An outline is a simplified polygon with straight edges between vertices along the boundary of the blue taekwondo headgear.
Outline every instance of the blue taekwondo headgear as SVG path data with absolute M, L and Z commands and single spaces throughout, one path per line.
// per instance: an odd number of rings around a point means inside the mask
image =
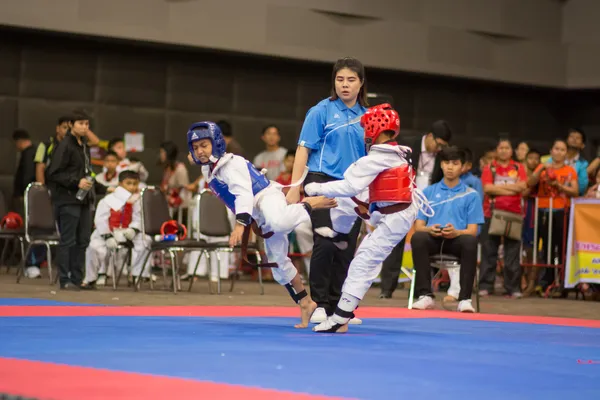
M 191 125 L 187 133 L 187 139 L 189 151 L 195 163 L 202 165 L 209 163 L 203 163 L 198 159 L 197 159 L 193 149 L 193 142 L 203 139 L 210 139 L 212 143 L 212 154 L 209 159 L 211 163 L 215 163 L 225 154 L 226 148 L 226 144 L 220 128 L 216 123 L 209 121 L 205 121 L 201 122 L 197 122 Z

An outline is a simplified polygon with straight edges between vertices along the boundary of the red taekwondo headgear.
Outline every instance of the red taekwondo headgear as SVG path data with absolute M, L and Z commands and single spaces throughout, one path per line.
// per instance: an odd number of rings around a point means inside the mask
M 369 108 L 361 118 L 361 125 L 364 129 L 364 139 L 368 150 L 372 144 L 376 141 L 380 134 L 385 131 L 393 131 L 394 133 L 392 139 L 398 136 L 400 129 L 400 119 L 398 113 L 392 108 L 390 104 L 387 103 Z

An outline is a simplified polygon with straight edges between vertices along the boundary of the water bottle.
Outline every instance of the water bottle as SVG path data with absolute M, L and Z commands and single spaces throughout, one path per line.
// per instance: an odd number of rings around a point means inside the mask
M 89 189 L 82 189 L 80 188 L 76 194 L 76 198 L 80 201 L 83 201 L 87 195 L 89 191 Z M 86 176 L 85 178 L 88 182 L 92 183 L 94 180 L 92 176 Z

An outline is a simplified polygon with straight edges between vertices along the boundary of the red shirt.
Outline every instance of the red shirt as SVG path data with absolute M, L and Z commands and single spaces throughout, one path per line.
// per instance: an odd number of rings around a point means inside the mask
M 482 185 L 485 191 L 485 185 L 494 184 L 494 185 L 515 184 L 521 181 L 527 181 L 527 176 L 524 166 L 511 160 L 508 165 L 504 166 L 500 165 L 495 161 L 484 168 L 481 179 Z M 522 196 L 519 194 L 510 196 L 494 196 L 494 207 L 500 210 L 517 213 L 522 213 Z M 484 195 L 484 217 L 491 218 L 490 196 Z M 491 169 L 492 164 L 495 168 L 495 180 L 494 178 Z

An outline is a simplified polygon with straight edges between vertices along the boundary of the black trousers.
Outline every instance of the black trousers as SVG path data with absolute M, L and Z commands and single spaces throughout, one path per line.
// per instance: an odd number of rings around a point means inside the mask
M 381 287 L 381 293 L 391 296 L 397 287 L 400 274 L 406 238 L 404 238 L 392 251 L 388 257 L 384 261 L 382 265 L 380 289 Z
M 498 251 L 501 241 L 501 237 L 489 235 L 490 218 L 486 218 L 484 226 L 481 233 L 482 253 L 480 268 L 480 276 L 479 285 L 481 290 L 486 290 L 493 293 L 496 275 L 496 269 L 498 258 Z M 511 239 L 504 236 L 504 266 L 503 270 L 504 280 L 504 288 L 508 294 L 521 293 L 521 283 L 522 269 L 519 256 L 521 245 L 521 241 Z
M 539 210 L 538 219 L 538 239 L 542 238 L 542 251 L 538 259 L 538 263 L 547 264 L 555 264 L 556 260 L 560 265 L 563 261 L 564 255 L 564 248 L 563 243 L 564 237 L 568 224 L 568 212 L 567 215 L 567 225 L 565 225 L 565 213 L 564 209 L 555 210 L 551 213 L 547 210 Z M 540 279 L 539 284 L 544 290 L 554 282 L 556 273 L 558 272 L 556 268 L 543 268 Z M 548 250 L 548 236 L 551 214 L 552 216 L 552 230 L 551 237 L 552 241 L 551 258 L 547 258 Z
M 459 258 L 461 266 L 460 271 L 460 292 L 458 300 L 467 300 L 471 299 L 477 264 L 477 238 L 470 235 L 462 235 L 452 239 L 436 238 L 425 232 L 416 232 L 412 237 L 411 242 L 413 262 L 416 271 L 415 296 L 432 295 L 432 283 L 431 270 L 429 258 L 432 255 L 441 252 L 451 254 Z
M 314 229 L 321 227 L 332 227 L 329 210 L 314 210 L 311 215 L 311 220 L 313 229 L 314 241 L 309 278 L 310 292 L 312 299 L 330 315 L 334 312 L 341 295 L 341 289 L 347 276 L 349 265 L 355 253 L 361 222 L 358 218 L 351 231 L 346 238 L 348 245 L 346 249 L 340 250 L 331 238 L 327 238 L 314 233 Z M 315 182 L 321 183 L 336 180 L 329 176 L 323 174 L 309 173 L 304 184 Z
M 84 277 L 85 263 L 85 253 L 90 241 L 92 225 L 92 217 L 89 205 L 77 205 L 69 204 L 56 206 L 56 215 L 60 237 L 60 241 L 57 252 L 57 261 L 59 272 L 60 285 L 63 286 L 70 282 L 76 285 L 81 285 Z

